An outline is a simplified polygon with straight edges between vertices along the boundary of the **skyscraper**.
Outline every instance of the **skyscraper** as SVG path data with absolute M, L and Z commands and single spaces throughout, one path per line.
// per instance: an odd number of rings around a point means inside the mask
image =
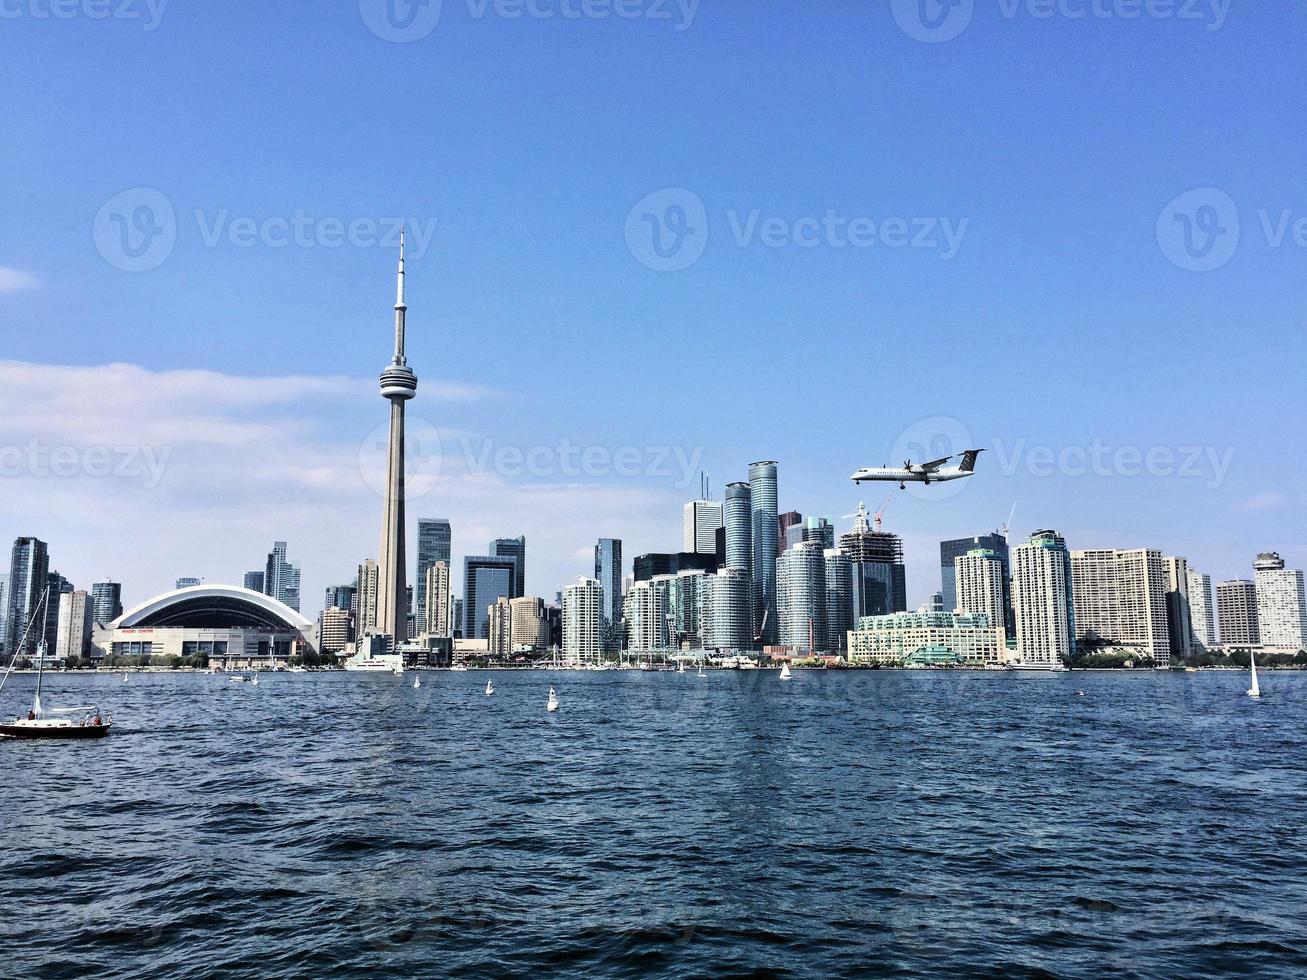
M 620 539 L 600 538 L 595 546 L 594 579 L 599 582 L 603 594 L 601 601 L 601 645 L 604 653 L 617 653 L 621 650 L 622 584 L 622 543 Z
M 695 500 L 686 503 L 683 508 L 683 534 L 682 551 L 704 554 L 716 554 L 716 530 L 724 526 L 723 507 L 721 502 L 706 500 Z
M 778 515 L 778 556 L 789 546 L 790 540 L 788 533 L 790 528 L 802 523 L 803 519 L 802 514 L 796 511 L 790 511 Z
M 265 575 L 263 571 L 249 571 L 244 573 L 243 584 L 243 588 L 260 593 L 264 593 L 264 581 Z
M 1200 573 L 1191 568 L 1188 572 L 1188 595 L 1190 618 L 1195 642 L 1205 649 L 1209 649 L 1217 645 L 1216 620 L 1212 581 L 1210 575 Z
M 452 528 L 449 520 L 441 518 L 418 519 L 417 526 L 416 584 L 415 613 L 419 632 L 435 632 L 428 627 L 432 620 L 427 598 L 428 584 L 428 570 L 436 561 L 443 561 L 447 568 L 452 567 Z M 443 611 L 439 614 L 443 619 L 448 613 Z M 435 635 L 449 635 L 446 633 L 439 633 Z
M 635 651 L 665 650 L 670 644 L 668 612 L 669 585 L 675 576 L 659 576 L 658 580 L 637 581 L 626 594 L 623 601 L 623 616 L 626 628 L 628 650 Z
M 59 573 L 55 571 L 50 571 L 47 576 L 47 583 L 49 591 L 49 600 L 45 608 L 45 624 L 44 637 L 49 655 L 53 656 L 57 647 L 59 616 L 59 605 L 62 595 L 74 591 L 72 583 Z
M 752 566 L 755 600 L 757 612 L 756 627 L 764 644 L 774 643 L 777 635 L 777 594 L 776 567 L 778 548 L 777 538 L 779 525 L 777 465 L 776 461 L 759 461 L 749 465 L 749 481 L 752 512 Z
M 355 608 L 357 587 L 355 584 L 329 586 L 325 587 L 323 609 L 335 607 L 349 611 Z
M 445 559 L 435 561 L 427 568 L 424 581 L 424 589 L 427 600 L 427 610 L 426 619 L 422 626 L 422 632 L 441 637 L 452 636 L 450 613 L 450 565 Z
M 7 653 L 30 657 L 34 654 L 44 634 L 44 620 L 37 621 L 29 632 L 25 643 L 19 649 L 19 642 L 42 600 L 48 583 L 48 553 L 46 543 L 34 537 L 21 537 L 16 539 L 12 548 L 7 603 L 7 635 L 5 647 Z M 59 600 L 57 592 L 49 600 L 56 605 Z
M 395 333 L 393 361 L 380 374 L 380 393 L 390 404 L 390 421 L 387 476 L 384 498 L 378 568 L 377 613 L 376 632 L 393 637 L 398 642 L 404 639 L 407 631 L 405 528 L 405 404 L 416 395 L 417 377 L 407 365 L 405 346 L 406 315 L 404 234 L 401 230 L 396 299 L 394 310 Z
M 8 612 L 9 572 L 0 574 L 0 653 L 4 653 L 6 649 L 8 630 Z
M 1074 628 L 1071 618 L 1073 595 L 1069 556 L 1061 536 L 1051 531 L 1037 531 L 1027 542 L 1010 551 L 1012 574 L 1012 596 L 1015 609 L 1017 655 L 1023 665 L 1039 667 L 1055 667 L 1071 657 L 1074 651 Z
M 997 532 L 965 538 L 947 540 L 940 543 L 941 583 L 944 611 L 953 612 L 958 606 L 956 583 L 955 559 L 977 549 L 992 551 L 1001 561 L 1003 568 L 1004 619 L 990 624 L 994 626 L 1004 626 L 1009 635 L 1013 635 L 1015 627 L 1013 617 L 1010 584 L 1011 573 L 1009 559 L 1009 546 L 1006 536 Z
M 780 644 L 802 653 L 826 650 L 828 641 L 826 575 L 823 544 L 819 541 L 800 541 L 781 554 L 777 562 L 777 631 Z
M 839 537 L 839 550 L 848 555 L 853 566 L 854 619 L 903 611 L 907 608 L 906 577 L 901 539 L 893 533 L 871 529 L 867 520 L 865 507 L 861 506 L 852 530 Z
M 512 652 L 512 616 L 511 599 L 507 597 L 499 597 L 487 607 L 487 616 L 488 644 L 487 649 L 490 656 L 501 660 L 509 657 Z
M 827 619 L 828 640 L 826 649 L 833 653 L 847 651 L 848 631 L 854 629 L 853 565 L 849 557 L 836 548 L 827 548 L 824 554 L 826 581 Z
M 750 484 L 742 482 L 735 482 L 727 485 L 725 493 L 724 515 L 726 567 L 742 570 L 752 576 L 752 509 Z
M 62 594 L 59 598 L 57 637 L 55 649 L 57 656 L 63 660 L 90 657 L 93 620 L 93 606 L 90 595 L 84 591 L 75 591 Z
M 947 612 L 959 611 L 969 614 L 982 614 L 988 617 L 989 626 L 1006 629 L 1007 561 L 993 550 L 986 548 L 977 548 L 954 559 L 956 594 L 955 607 Z
M 1167 612 L 1167 580 L 1162 553 L 1151 549 L 1088 549 L 1071 552 L 1076 636 L 1077 646 L 1088 642 L 1136 648 L 1141 655 L 1152 658 L 1158 667 L 1170 665 L 1170 642 Z
M 566 662 L 571 665 L 595 663 L 600 659 L 600 606 L 603 594 L 598 580 L 582 577 L 564 589 L 562 618 L 563 652 Z
M 823 549 L 835 548 L 834 527 L 828 519 L 823 517 L 810 517 L 786 527 L 785 536 L 780 543 L 781 553 L 801 542 L 814 541 L 820 544 Z
M 121 601 L 121 584 L 113 581 L 106 581 L 92 584 L 91 594 L 93 601 L 93 617 L 95 622 L 104 625 L 114 621 L 123 614 L 123 607 Z
M 379 633 L 378 624 L 378 601 L 380 570 L 374 559 L 367 559 L 358 567 L 354 617 L 356 638 L 361 638 Z
M 1263 647 L 1292 652 L 1307 648 L 1307 594 L 1302 571 L 1286 569 L 1285 563 L 1277 552 L 1260 553 L 1254 562 L 1258 620 L 1261 642 Z
M 287 543 L 283 541 L 275 541 L 273 550 L 267 557 L 263 581 L 265 593 L 297 612 L 300 607 L 300 570 L 298 564 L 287 562 Z
M 1170 657 L 1187 662 L 1192 658 L 1194 650 L 1193 626 L 1190 615 L 1189 572 L 1187 559 L 1173 556 L 1163 556 L 1163 567 L 1166 580 L 1166 604 Z
M 511 599 L 517 596 L 516 576 L 519 568 L 517 556 L 464 556 L 464 612 L 463 635 L 469 639 L 488 639 L 488 607 L 499 598 Z
M 1249 646 L 1261 644 L 1256 589 L 1251 580 L 1232 580 L 1217 584 L 1217 600 L 1220 643 L 1224 646 Z
M 703 576 L 703 611 L 702 644 L 705 649 L 743 651 L 754 646 L 751 622 L 752 596 L 751 576 L 747 570 L 738 568 L 725 568 L 712 575 Z
M 340 653 L 353 639 L 351 627 L 351 614 L 349 609 L 332 606 L 325 608 L 319 620 L 320 626 L 319 646 L 323 653 Z
M 511 641 L 513 648 L 529 647 L 535 650 L 544 650 L 550 646 L 550 631 L 544 601 L 538 597 L 518 597 L 510 601 L 512 623 L 511 634 Z
M 508 598 L 522 597 L 525 593 L 526 555 L 526 536 L 520 536 L 516 538 L 497 538 L 490 543 L 489 554 L 495 557 L 516 559 L 517 565 L 517 571 L 514 580 L 514 594 Z

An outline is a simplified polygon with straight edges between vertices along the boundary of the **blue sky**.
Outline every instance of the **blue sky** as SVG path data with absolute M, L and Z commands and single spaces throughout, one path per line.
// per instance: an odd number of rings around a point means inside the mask
M 372 386 L 388 355 L 394 256 L 385 234 L 400 217 L 432 236 L 409 263 L 410 359 L 423 384 L 409 410 L 439 431 L 441 468 L 409 513 L 453 518 L 456 554 L 479 553 L 490 536 L 526 533 L 531 544 L 528 590 L 548 595 L 582 572 L 596 536 L 623 536 L 630 554 L 678 546 L 680 505 L 695 489 L 658 458 L 700 460 L 718 488 L 760 457 L 781 461 L 781 508 L 838 517 L 884 496 L 847 483 L 853 469 L 963 438 L 992 450 L 965 490 L 899 496 L 885 518 L 908 542 L 910 600 L 921 601 L 938 585 L 936 541 L 998 526 L 1018 500 L 1014 533 L 1056 526 L 1074 546 L 1161 547 L 1220 579 L 1248 574 L 1256 551 L 1276 548 L 1298 568 L 1306 562 L 1301 421 L 1307 228 L 1301 81 L 1307 13 L 1286 1 L 1155 5 L 1137 18 L 1130 0 L 924 4 L 956 37 L 924 41 L 916 3 L 628 2 L 624 19 L 611 6 L 537 0 L 534 16 L 474 0 L 446 0 L 430 32 L 401 44 L 378 36 L 379 1 L 306 4 L 127 4 L 136 17 L 93 18 L 94 0 L 50 18 L 48 0 L 20 0 L 0 23 L 0 77 L 7 97 L 0 171 L 0 360 L 0 445 L 170 451 L 160 479 L 5 465 L 0 532 L 45 536 L 56 564 L 80 585 L 113 574 L 139 599 L 187 574 L 230 581 L 284 536 L 305 566 L 306 610 L 375 549 L 379 511 L 365 446 L 386 412 Z M 172 243 L 154 268 L 125 272 L 114 220 L 131 222 L 141 187 L 172 209 Z M 690 202 L 687 267 L 659 272 L 639 231 Z M 1217 251 L 1176 251 L 1186 220 L 1204 234 L 1216 217 Z M 820 227 L 826 215 L 877 229 L 861 248 Z M 561 461 L 561 440 L 608 459 L 575 475 Z M 279 224 L 301 214 L 307 243 L 277 247 Z M 1098 447 L 1109 463 L 1082 473 L 1078 454 Z M 364 230 L 332 248 L 334 221 Z M 1151 472 L 1135 475 L 1132 452 L 1155 453 Z M 894 244 L 895 218 L 922 247 Z M 541 463 L 515 468 L 514 450 Z

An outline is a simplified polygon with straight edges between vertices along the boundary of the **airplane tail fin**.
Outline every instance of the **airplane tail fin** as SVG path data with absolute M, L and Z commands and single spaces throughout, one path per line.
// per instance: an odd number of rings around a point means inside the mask
M 984 449 L 969 449 L 964 452 L 958 469 L 962 472 L 970 473 L 974 471 L 976 462 L 979 454 L 985 451 Z

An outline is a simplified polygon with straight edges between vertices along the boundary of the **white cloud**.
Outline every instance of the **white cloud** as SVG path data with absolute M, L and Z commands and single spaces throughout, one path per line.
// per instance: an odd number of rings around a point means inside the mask
M 372 378 L 295 376 L 251 377 L 204 371 L 156 371 L 129 364 L 77 367 L 0 361 L 0 540 L 33 533 L 49 543 L 53 566 L 81 587 L 108 576 L 124 582 L 124 601 L 137 602 L 166 589 L 184 574 L 238 585 L 243 571 L 260 567 L 274 539 L 288 540 L 291 558 L 303 566 L 303 610 L 315 614 L 325 585 L 350 580 L 359 561 L 376 554 L 381 509 L 379 457 L 369 449 L 387 421 Z M 412 481 L 408 507 L 410 540 L 419 516 L 447 517 L 453 520 L 455 564 L 461 566 L 461 555 L 483 553 L 493 536 L 528 535 L 528 591 L 548 597 L 578 574 L 593 572 L 586 557 L 598 536 L 624 537 L 629 554 L 677 548 L 681 492 L 666 481 L 644 479 L 596 481 L 567 486 L 534 484 L 476 467 L 457 448 L 462 430 L 441 428 L 438 479 Z M 463 412 L 498 393 L 481 386 L 425 382 L 419 397 L 462 406 Z
M 0 266 L 0 294 L 37 290 L 40 286 L 40 280 L 34 274 L 21 270 Z
M 1247 511 L 1257 511 L 1275 509 L 1287 503 L 1287 498 L 1285 494 L 1273 491 L 1264 491 L 1256 494 L 1246 500 L 1240 505 L 1240 509 Z

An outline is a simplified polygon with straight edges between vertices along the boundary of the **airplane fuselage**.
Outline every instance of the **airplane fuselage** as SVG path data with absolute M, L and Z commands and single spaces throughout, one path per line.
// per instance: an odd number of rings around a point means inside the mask
M 884 468 L 864 468 L 857 471 L 851 476 L 854 483 L 869 482 L 919 482 L 925 484 L 950 481 L 972 476 L 975 471 L 964 471 L 954 468 L 929 471 L 922 468 Z

